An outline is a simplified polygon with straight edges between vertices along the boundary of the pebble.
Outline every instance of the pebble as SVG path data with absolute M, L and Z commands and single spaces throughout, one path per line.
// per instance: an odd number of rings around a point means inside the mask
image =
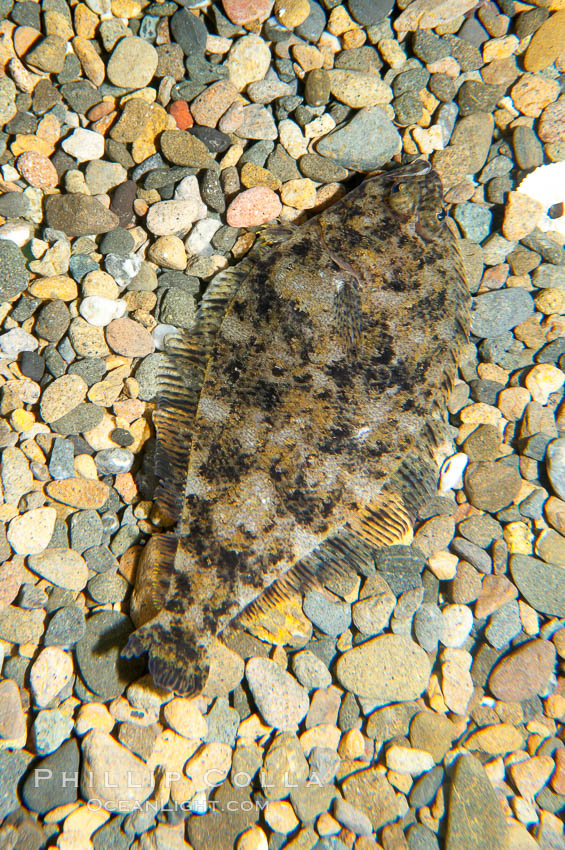
M 550 442 L 547 447 L 545 459 L 547 474 L 554 492 L 561 499 L 565 500 L 565 438 L 560 438 Z
M 292 676 L 283 670 L 274 662 L 264 658 L 252 658 L 247 662 L 245 676 L 254 699 L 265 721 L 272 727 L 283 730 L 294 730 L 308 711 L 308 700 L 307 693 L 296 681 Z
M 158 60 L 157 50 L 145 39 L 130 36 L 130 39 L 122 39 L 116 44 L 106 65 L 106 72 L 111 83 L 116 86 L 131 90 L 144 88 L 152 79 L 157 68 Z
M 143 663 L 136 661 L 125 662 L 118 657 L 125 644 L 133 627 L 129 618 L 119 612 L 109 611 L 101 611 L 90 616 L 86 622 L 86 634 L 76 644 L 76 658 L 81 676 L 89 689 L 106 701 L 122 694 L 129 683 L 139 677 L 143 669 Z
M 118 806 L 121 812 L 133 811 L 149 797 L 153 789 L 153 774 L 145 763 L 120 744 L 109 734 L 102 730 L 94 729 L 85 735 L 81 743 L 82 763 L 80 781 L 81 793 L 86 800 L 94 799 L 109 812 L 116 811 Z
M 60 230 L 68 236 L 82 236 L 105 233 L 117 227 L 119 223 L 119 217 L 102 205 L 96 198 L 81 194 L 65 194 L 63 195 L 51 195 L 46 199 L 45 210 L 46 220 L 49 226 L 56 230 Z
M 88 323 L 97 327 L 104 327 L 110 323 L 113 319 L 120 318 L 124 315 L 126 308 L 125 302 L 121 301 L 117 301 L 97 295 L 92 295 L 82 299 L 79 308 L 79 312 Z
M 112 321 L 106 328 L 106 340 L 111 349 L 116 353 L 128 357 L 143 357 L 153 352 L 155 348 L 154 342 L 149 332 L 140 323 L 128 318 L 120 318 Z
M 26 738 L 26 721 L 22 706 L 20 692 L 16 682 L 11 679 L 4 679 L 0 684 L 0 747 L 3 751 L 6 747 L 21 748 L 25 746 Z
M 69 590 L 80 591 L 85 587 L 88 576 L 88 570 L 85 562 L 81 555 L 71 549 L 55 548 L 50 548 L 38 554 L 32 554 L 28 560 L 30 569 L 52 584 Z
M 38 755 L 46 755 L 55 751 L 62 745 L 62 743 L 70 738 L 73 727 L 73 720 L 57 709 L 47 709 L 39 712 L 33 724 L 33 735 L 35 750 Z
M 448 806 L 447 831 L 445 841 L 446 850 L 456 850 L 463 847 L 473 850 L 494 850 L 506 844 L 506 822 L 501 805 L 480 761 L 471 755 L 458 757 L 455 767 Z
M 266 43 L 256 35 L 251 34 L 240 38 L 233 44 L 228 55 L 227 63 L 230 81 L 237 91 L 243 91 L 248 84 L 263 79 L 268 71 L 271 59 L 270 51 Z
M 390 160 L 392 156 L 400 150 L 401 140 L 396 129 L 381 107 L 374 106 L 358 110 L 348 123 L 325 136 L 317 143 L 316 149 L 319 154 L 333 160 L 343 167 L 362 172 L 366 172 L 378 168 Z
M 21 791 L 23 800 L 28 809 L 41 815 L 60 806 L 64 806 L 75 803 L 78 797 L 78 783 L 66 781 L 66 777 L 78 776 L 79 766 L 79 748 L 75 738 L 71 738 L 63 743 L 55 752 L 34 763 L 23 783 Z
M 327 635 L 336 636 L 343 633 L 349 626 L 351 622 L 351 607 L 346 603 L 331 599 L 317 591 L 309 591 L 305 596 L 303 604 L 304 612 L 314 625 Z
M 468 606 L 459 604 L 447 605 L 442 611 L 442 619 L 441 642 L 448 647 L 461 647 L 465 642 L 470 633 L 473 626 L 473 612 Z
M 7 538 L 14 552 L 20 555 L 37 555 L 46 549 L 53 534 L 57 515 L 55 509 L 51 507 L 45 508 L 36 508 L 28 511 L 12 519 L 8 525 Z
M 73 666 L 72 657 L 63 650 L 52 646 L 42 650 L 31 666 L 30 675 L 30 687 L 36 705 L 40 708 L 45 708 L 58 697 L 73 677 Z
M 522 479 L 516 469 L 504 463 L 480 462 L 468 465 L 465 475 L 465 491 L 472 505 L 478 509 L 494 512 L 506 507 L 514 500 L 520 491 Z
M 510 558 L 509 565 L 512 578 L 522 595 L 536 611 L 550 615 L 561 617 L 565 616 L 565 599 L 564 594 L 565 584 L 562 568 L 525 554 L 513 554 Z
M 280 199 L 274 191 L 264 186 L 256 186 L 240 193 L 229 205 L 226 212 L 227 223 L 232 227 L 249 227 L 261 225 L 273 220 L 280 214 L 282 207 Z
M 339 680 L 346 689 L 357 695 L 381 702 L 401 701 L 417 698 L 427 686 L 430 673 L 430 663 L 424 650 L 409 638 L 400 635 L 386 634 L 372 639 L 359 646 L 347 651 L 337 660 L 336 673 Z
M 29 280 L 29 272 L 27 271 L 25 258 L 17 245 L 10 241 L 1 238 L 0 243 L 0 294 L 2 299 L 10 301 L 20 294 L 27 287 Z
M 96 132 L 82 128 L 78 128 L 69 136 L 63 140 L 62 145 L 63 150 L 80 163 L 92 160 L 98 160 L 102 158 L 104 154 L 104 137 L 100 134 Z
M 522 644 L 508 655 L 502 658 L 490 673 L 488 684 L 489 689 L 496 698 L 508 702 L 518 702 L 529 699 L 539 694 L 543 694 L 553 673 L 556 658 L 555 649 L 551 642 L 539 638 Z
M 152 205 L 149 209 L 146 220 L 147 227 L 154 236 L 164 236 L 174 234 L 186 234 L 200 215 L 200 204 L 195 198 L 188 198 L 183 200 L 160 201 Z

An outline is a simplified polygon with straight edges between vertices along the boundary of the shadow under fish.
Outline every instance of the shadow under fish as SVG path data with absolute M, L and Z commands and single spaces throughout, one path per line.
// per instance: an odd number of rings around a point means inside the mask
M 458 351 L 468 336 L 468 292 L 457 240 L 445 217 L 440 179 L 425 160 L 371 176 L 340 200 L 300 227 L 277 225 L 266 227 L 244 262 L 215 276 L 202 299 L 193 328 L 169 342 L 167 367 L 160 377 L 155 425 L 157 434 L 156 473 L 160 482 L 155 499 L 168 531 L 153 535 L 141 555 L 132 602 L 132 616 L 137 626 L 122 654 L 128 659 L 146 653 L 155 685 L 185 694 L 201 691 L 207 679 L 210 647 L 230 622 L 254 623 L 271 607 L 283 612 L 279 641 L 292 640 L 292 613 L 288 600 L 336 575 L 366 573 L 380 547 L 411 542 L 419 509 L 435 491 L 445 432 L 445 402 L 455 375 Z

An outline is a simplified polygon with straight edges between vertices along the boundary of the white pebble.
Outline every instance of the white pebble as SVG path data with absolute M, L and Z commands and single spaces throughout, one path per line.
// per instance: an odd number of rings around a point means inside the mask
M 65 152 L 76 159 L 80 163 L 100 159 L 104 156 L 105 143 L 104 136 L 96 132 L 82 128 L 77 128 L 72 134 L 64 139 L 62 143 L 62 147 Z
M 194 198 L 177 200 L 161 201 L 154 204 L 149 208 L 146 219 L 146 224 L 149 231 L 156 236 L 162 236 L 174 234 L 186 234 L 199 215 L 201 204 Z
M 101 296 L 94 295 L 83 298 L 79 307 L 79 311 L 83 318 L 91 325 L 98 327 L 105 327 L 112 321 L 123 316 L 126 311 L 126 303 L 120 300 L 115 301 Z
M 38 346 L 38 340 L 21 328 L 15 328 L 0 336 L 0 351 L 9 357 L 16 358 L 20 352 L 27 351 L 35 351 Z
M 439 491 L 444 492 L 453 489 L 459 489 L 463 487 L 463 473 L 468 463 L 469 459 L 466 453 L 458 452 L 445 460 L 440 471 L 440 476 Z
M 471 610 L 467 605 L 459 604 L 452 604 L 446 606 L 442 611 L 442 627 L 441 642 L 447 647 L 454 648 L 458 648 L 462 646 L 469 635 L 473 625 L 473 614 Z
M 201 196 L 198 181 L 195 175 L 189 175 L 181 180 L 176 187 L 174 195 L 175 200 L 186 200 L 193 199 L 198 202 L 198 212 L 194 220 L 199 220 L 207 217 L 208 213 L 208 209 Z
M 297 159 L 308 152 L 308 142 L 302 132 L 298 124 L 289 119 L 283 119 L 279 125 L 279 133 L 280 141 L 282 145 L 292 158 Z
M 210 256 L 214 250 L 210 241 L 215 233 L 221 226 L 221 221 L 210 218 L 206 218 L 197 222 L 192 229 L 184 244 L 188 255 L 191 256 L 197 255 Z
M 0 227 L 0 239 L 13 242 L 15 244 L 19 247 L 22 247 L 30 241 L 32 234 L 32 229 L 30 224 L 26 222 L 8 222 Z
M 165 350 L 165 341 L 168 336 L 175 336 L 179 334 L 178 330 L 175 326 L 168 324 L 158 324 L 151 333 L 154 340 L 156 349 L 159 351 Z

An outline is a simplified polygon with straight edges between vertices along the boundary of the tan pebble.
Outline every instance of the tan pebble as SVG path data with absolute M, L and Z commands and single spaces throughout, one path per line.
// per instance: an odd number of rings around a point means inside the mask
M 109 490 L 108 485 L 103 482 L 77 478 L 71 478 L 63 480 L 51 482 L 45 486 L 49 496 L 54 500 L 73 507 L 83 509 L 100 509 L 108 498 Z
M 92 83 L 96 87 L 100 86 L 103 82 L 105 78 L 105 65 L 99 54 L 95 50 L 91 41 L 81 36 L 75 36 L 72 40 L 72 46 L 75 54 L 79 60 L 85 75 Z
M 341 830 L 341 826 L 335 818 L 327 812 L 323 812 L 318 818 L 316 822 L 316 830 L 320 836 L 338 835 Z M 376 850 L 376 848 L 367 848 L 367 850 Z
M 266 186 L 274 191 L 280 191 L 282 184 L 279 178 L 275 177 L 272 172 L 267 169 L 250 162 L 244 164 L 240 174 L 242 185 L 247 188 L 251 188 L 257 186 Z
M 232 752 L 230 745 L 218 742 L 203 744 L 189 760 L 185 766 L 184 771 L 190 782 L 194 793 L 201 791 L 209 791 L 211 787 L 221 782 L 228 774 L 231 766 Z
M 52 277 L 39 279 L 32 282 L 29 289 L 30 293 L 34 296 L 41 299 L 60 299 L 64 301 L 71 301 L 77 298 L 78 292 L 77 284 L 73 279 L 66 275 L 55 275 Z
M 246 830 L 237 838 L 236 845 L 236 850 L 268 850 L 268 842 L 264 831 L 259 826 L 255 825 Z
M 457 556 L 446 550 L 433 553 L 428 559 L 428 565 L 430 569 L 439 580 L 452 580 L 456 576 L 458 560 Z
M 496 425 L 499 421 L 502 413 L 495 407 L 482 402 L 469 405 L 460 411 L 460 417 L 462 422 L 468 424 L 491 424 Z
M 486 64 L 494 60 L 499 60 L 507 58 L 515 53 L 520 43 L 516 35 L 508 35 L 488 40 L 483 46 L 483 59 Z
M 98 703 L 83 703 L 80 708 L 75 721 L 75 729 L 78 735 L 82 736 L 92 729 L 99 729 L 103 731 L 110 732 L 113 727 L 115 722 L 107 708 L 104 704 Z
M 346 732 L 342 737 L 339 745 L 338 752 L 342 759 L 358 759 L 364 757 L 365 747 L 365 740 L 363 735 L 360 730 L 352 729 Z
M 340 36 L 344 33 L 358 28 L 358 24 L 351 18 L 343 5 L 338 5 L 332 9 L 328 20 L 327 29 L 333 35 Z
M 533 35 L 524 56 L 524 66 L 527 71 L 535 72 L 544 69 L 550 65 L 563 53 L 565 41 L 565 8 L 549 17 Z
M 46 549 L 52 536 L 55 525 L 57 514 L 53 507 L 31 509 L 10 521 L 7 533 L 7 538 L 14 551 L 18 554 L 25 555 L 38 554 Z
M 474 685 L 469 671 L 472 661 L 472 657 L 467 651 L 460 649 L 445 649 L 442 655 L 441 679 L 442 683 L 441 688 L 446 705 L 454 714 L 465 715 L 474 691 Z
M 386 63 L 393 69 L 399 69 L 406 61 L 406 55 L 401 45 L 394 39 L 385 38 L 379 41 L 379 52 Z
M 41 416 L 45 422 L 53 422 L 68 413 L 84 400 L 88 387 L 81 375 L 68 374 L 58 378 L 46 387 L 41 398 L 40 408 Z
M 81 776 L 81 792 L 86 799 L 97 799 L 108 812 L 115 810 L 119 801 L 120 811 L 132 811 L 151 795 L 154 782 L 152 772 L 144 762 L 135 756 L 107 733 L 100 730 L 92 730 L 84 737 L 81 748 L 83 757 Z
M 36 135 L 20 134 L 16 134 L 15 139 L 10 145 L 11 152 L 16 156 L 29 151 L 35 151 L 49 158 L 54 152 L 54 145 Z
M 313 748 L 318 746 L 332 749 L 337 751 L 341 733 L 338 727 L 328 724 L 320 724 L 304 731 L 300 737 L 300 744 L 306 756 L 309 756 Z
M 230 50 L 227 61 L 230 81 L 238 91 L 243 91 L 249 83 L 262 80 L 268 71 L 271 60 L 270 49 L 264 40 L 255 35 L 247 35 L 237 39 Z
M 300 178 L 286 182 L 283 186 L 281 192 L 281 199 L 283 203 L 296 209 L 310 209 L 316 204 L 316 188 L 314 182 L 308 178 Z
M 386 761 L 387 767 L 401 774 L 406 773 L 412 776 L 418 775 L 432 769 L 435 763 L 432 754 L 424 750 L 400 745 L 393 744 L 386 750 Z
M 531 395 L 528 389 L 521 387 L 504 388 L 499 394 L 497 398 L 497 405 L 503 417 L 510 422 L 520 420 L 527 405 L 531 400 Z
M 94 459 L 90 455 L 84 454 L 80 454 L 74 457 L 74 466 L 75 474 L 80 477 L 91 480 L 97 480 L 98 474 Z
M 526 116 L 536 118 L 540 115 L 544 108 L 559 98 L 560 90 L 557 81 L 534 74 L 524 74 L 511 89 L 512 100 L 515 107 Z
M 207 722 L 193 699 L 183 698 L 179 697 L 168 702 L 164 709 L 164 716 L 167 723 L 173 730 L 184 737 L 188 738 L 203 739 L 207 735 L 208 727 Z
M 521 521 L 517 521 L 506 524 L 503 532 L 505 541 L 511 554 L 532 554 L 532 549 L 533 535 L 528 524 Z
M 538 201 L 520 192 L 509 192 L 506 203 L 502 230 L 504 237 L 510 241 L 518 241 L 532 232 L 545 212 L 543 205 Z
M 535 297 L 536 305 L 536 309 L 540 312 L 546 315 L 556 314 L 561 315 L 565 314 L 565 290 L 554 288 L 546 288 Z
M 108 448 L 116 448 L 117 444 L 111 440 L 109 435 L 116 427 L 116 421 L 114 417 L 107 413 L 105 413 L 104 417 L 98 425 L 84 433 L 85 438 L 92 448 L 96 451 Z
M 30 686 L 36 705 L 40 708 L 44 708 L 55 699 L 71 680 L 73 676 L 73 663 L 71 655 L 56 646 L 48 646 L 42 650 L 31 666 L 30 675 Z
M 81 284 L 82 292 L 83 297 L 96 295 L 114 300 L 119 296 L 119 288 L 110 274 L 101 270 L 94 270 L 86 275 Z
M 508 769 L 513 783 L 517 789 L 520 795 L 526 799 L 531 800 L 544 786 L 553 772 L 555 766 L 552 758 L 546 755 L 542 755 L 518 763 L 513 765 Z
M 156 263 L 159 267 L 178 270 L 185 270 L 187 262 L 187 257 L 183 241 L 178 237 L 174 235 L 160 236 L 151 246 L 148 252 L 148 259 Z
M 68 815 L 64 822 L 64 833 L 73 833 L 85 837 L 89 837 L 105 823 L 110 817 L 109 813 L 95 807 L 91 807 L 87 805 L 81 805 Z
M 501 723 L 496 725 L 483 727 L 469 737 L 466 741 L 466 746 L 470 751 L 477 750 L 493 755 L 496 755 L 508 753 L 521 747 L 523 743 L 523 736 L 515 726 L 505 723 Z
M 548 402 L 550 394 L 559 390 L 565 382 L 565 373 L 552 364 L 548 363 L 543 363 L 532 367 L 526 376 L 525 381 L 526 387 L 530 392 L 534 401 L 544 405 Z
M 275 832 L 286 834 L 290 833 L 297 827 L 299 822 L 290 803 L 284 800 L 279 801 L 272 801 L 267 804 L 264 810 L 264 815 L 267 825 Z

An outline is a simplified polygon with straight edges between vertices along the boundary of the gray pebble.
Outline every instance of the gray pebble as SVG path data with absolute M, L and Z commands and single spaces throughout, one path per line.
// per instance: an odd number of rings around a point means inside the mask
M 476 336 L 481 338 L 498 337 L 524 321 L 534 312 L 534 302 L 530 293 L 520 288 L 513 288 L 487 292 L 472 299 L 471 326 L 471 332 Z
M 485 636 L 492 647 L 499 650 L 509 645 L 511 640 L 521 633 L 522 627 L 518 602 L 514 600 L 507 603 L 497 610 L 490 616 L 488 624 L 485 630 Z
M 57 610 L 49 622 L 45 634 L 44 641 L 45 645 L 49 645 L 72 646 L 84 636 L 86 623 L 83 611 L 77 605 L 67 605 Z
M 317 144 L 317 152 L 334 160 L 344 167 L 363 172 L 375 169 L 386 163 L 400 149 L 401 141 L 400 135 L 381 107 L 370 107 L 357 110 L 350 121 L 323 137 Z
M 81 554 L 88 548 L 99 545 L 102 539 L 103 533 L 102 523 L 99 514 L 94 510 L 83 510 L 72 514 L 70 521 L 70 542 L 73 549 Z
M 224 743 L 233 748 L 236 740 L 238 727 L 240 722 L 240 717 L 237 711 L 229 705 L 227 698 L 217 698 L 213 706 L 206 716 L 208 731 L 205 740 L 208 742 L 215 742 Z
M 116 474 L 129 472 L 134 462 L 134 456 L 131 451 L 125 448 L 113 448 L 99 451 L 94 457 L 97 468 L 101 474 Z M 89 545 L 97 545 L 93 543 Z
M 49 463 L 49 471 L 53 479 L 60 480 L 71 478 L 75 476 L 74 463 L 74 448 L 71 442 L 61 437 L 56 437 L 53 441 Z
M 351 606 L 344 602 L 334 601 L 318 591 L 309 591 L 305 596 L 303 604 L 304 612 L 316 627 L 326 634 L 333 636 L 337 636 L 343 633 L 349 626 L 351 622 Z
M 490 574 L 492 571 L 492 561 L 488 553 L 477 545 L 469 541 L 459 537 L 455 537 L 450 544 L 450 548 L 461 558 L 472 564 L 476 569 L 485 574 Z
M 100 604 L 104 604 L 121 602 L 125 597 L 128 590 L 128 583 L 118 572 L 108 571 L 96 575 L 88 581 L 87 586 L 88 591 L 93 599 Z
M 423 603 L 416 612 L 413 620 L 414 634 L 417 641 L 427 652 L 435 652 L 442 633 L 443 623 L 440 607 L 435 604 Z

